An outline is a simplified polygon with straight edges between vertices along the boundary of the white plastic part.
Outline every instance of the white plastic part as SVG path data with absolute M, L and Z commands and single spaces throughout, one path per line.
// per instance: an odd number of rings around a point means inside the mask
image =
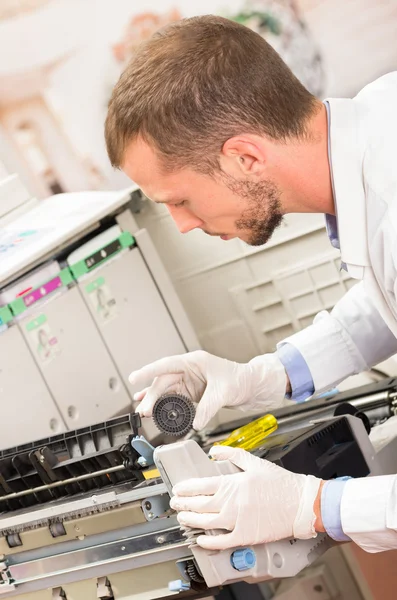
M 0 355 L 1 359 L 0 382 L 0 402 L 2 409 L 2 420 L 3 424 L 0 439 L 0 450 L 64 432 L 66 428 L 66 424 L 41 373 L 37 367 L 33 356 L 19 328 L 14 326 L 8 329 L 0 334 Z
M 62 293 L 53 293 L 48 301 L 24 313 L 18 323 L 18 327 L 24 338 L 67 426 L 71 430 L 97 423 L 116 415 L 131 412 L 131 400 L 116 368 L 113 360 L 102 340 L 101 336 L 77 287 L 73 287 Z M 16 362 L 15 353 L 12 359 Z
M 71 266 L 93 254 L 100 249 L 118 238 L 122 232 L 120 226 L 114 225 L 93 238 L 73 251 L 67 258 L 67 264 Z
M 2 289 L 0 293 L 0 305 L 2 306 L 11 302 L 24 292 L 29 289 L 37 287 L 56 276 L 59 275 L 61 268 L 58 262 L 54 260 L 39 268 L 30 272 L 25 276 L 17 280 L 5 288 Z
M 121 377 L 124 386 L 133 401 L 133 393 L 140 390 L 129 383 L 128 379 L 130 372 L 163 357 L 185 352 L 185 347 L 181 335 L 169 313 L 168 307 L 159 293 L 156 284 L 148 267 L 143 258 L 139 248 L 132 248 L 121 253 L 80 279 L 77 286 L 83 301 L 87 307 Z M 150 441 L 160 433 L 152 419 L 145 419 L 142 423 L 141 433 Z M 98 290 L 102 290 L 106 310 L 99 310 Z M 133 402 L 132 405 L 135 410 L 137 403 Z
M 3 252 L 0 264 L 0 285 L 6 285 L 22 273 L 30 269 L 41 260 L 43 256 L 49 256 L 60 248 L 70 243 L 70 239 L 76 240 L 105 217 L 127 204 L 134 187 L 115 192 L 103 191 L 66 193 L 58 194 L 43 200 L 31 209 L 9 222 L 1 231 L 1 239 L 6 239 L 15 233 L 33 232 L 28 238 L 29 242 L 24 243 Z
M 311 563 L 319 556 L 329 548 L 328 538 L 324 535 L 319 535 L 316 539 L 304 540 L 284 540 L 250 547 L 255 553 L 256 561 L 253 567 L 242 572 L 238 571 L 232 566 L 231 557 L 236 548 L 223 551 L 208 551 L 198 546 L 195 542 L 196 531 L 191 530 L 186 533 L 192 541 L 191 550 L 208 587 L 226 584 L 236 581 L 257 582 L 280 577 L 290 577 L 294 576 Z M 227 461 L 211 461 L 202 449 L 192 439 L 156 448 L 154 455 L 155 463 L 171 495 L 173 486 L 180 482 L 191 478 L 216 476 L 222 474 L 231 474 L 239 471 L 236 467 Z M 216 535 L 218 531 L 207 531 L 207 535 Z

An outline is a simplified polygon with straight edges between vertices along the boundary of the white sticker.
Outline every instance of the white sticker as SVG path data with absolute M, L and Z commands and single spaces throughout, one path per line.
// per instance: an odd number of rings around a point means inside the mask
M 103 322 L 109 321 L 117 315 L 117 305 L 115 300 L 109 287 L 105 282 L 104 278 L 100 277 L 86 287 L 91 303 L 99 320 Z
M 31 328 L 30 333 L 31 338 L 33 338 L 34 347 L 39 360 L 44 363 L 51 361 L 60 351 L 58 340 L 52 333 L 48 322 L 46 321 L 39 324 L 37 327 Z

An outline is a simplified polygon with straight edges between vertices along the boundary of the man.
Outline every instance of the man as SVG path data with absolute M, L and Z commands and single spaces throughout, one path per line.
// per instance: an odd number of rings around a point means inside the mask
M 280 343 L 276 353 L 257 357 L 246 364 L 239 364 L 200 352 L 162 359 L 131 374 L 131 383 L 149 386 L 136 395 L 141 415 L 150 416 L 155 399 L 167 390 L 178 389 L 199 402 L 194 427 L 200 430 L 222 406 L 270 411 L 282 405 L 286 396 L 299 401 L 397 353 L 397 304 L 395 294 L 397 271 L 397 178 L 395 141 L 397 137 L 397 73 L 386 76 L 363 89 L 355 99 L 331 99 L 322 104 L 301 85 L 274 50 L 257 33 L 221 17 L 208 16 L 185 20 L 166 28 L 141 47 L 119 80 L 111 98 L 106 124 L 106 140 L 111 163 L 125 172 L 153 201 L 165 204 L 182 234 L 197 228 L 226 240 L 237 237 L 251 245 L 265 244 L 286 213 L 324 212 L 331 244 L 341 249 L 342 268 L 361 282 L 354 286 L 330 313 L 320 313 L 311 326 Z M 176 487 L 172 503 L 182 524 L 203 529 L 223 528 L 229 532 L 220 536 L 200 536 L 197 543 L 212 549 L 246 545 L 289 537 L 308 538 L 325 529 L 335 540 L 352 540 L 370 552 L 397 547 L 397 480 L 392 476 L 325 483 L 313 477 L 293 474 L 238 450 L 217 447 L 211 451 L 215 459 L 229 459 L 242 469 L 242 474 L 192 481 Z

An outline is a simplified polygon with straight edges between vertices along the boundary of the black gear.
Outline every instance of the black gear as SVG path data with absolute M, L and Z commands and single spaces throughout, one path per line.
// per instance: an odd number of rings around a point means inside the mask
M 204 579 L 200 573 L 199 573 L 197 568 L 195 564 L 191 561 L 190 560 L 187 564 L 186 571 L 191 581 L 198 583 L 203 583 Z
M 181 436 L 189 432 L 192 427 L 195 414 L 195 408 L 191 400 L 183 395 L 171 393 L 161 396 L 156 402 L 153 409 L 153 419 L 158 429 L 164 433 L 175 436 Z

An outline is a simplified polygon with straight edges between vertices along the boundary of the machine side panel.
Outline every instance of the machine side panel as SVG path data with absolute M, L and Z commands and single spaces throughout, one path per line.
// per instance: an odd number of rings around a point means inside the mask
M 96 270 L 79 282 L 79 287 L 118 368 L 129 388 L 128 375 L 134 370 L 162 357 L 185 352 L 182 340 L 152 279 L 138 248 L 134 248 Z M 109 298 L 110 307 L 108 316 L 104 315 L 96 296 L 102 287 Z M 103 284 L 96 287 L 91 284 L 98 282 Z
M 0 334 L 0 401 L 2 409 L 2 421 L 3 425 L 0 437 L 0 450 L 40 438 L 49 436 L 65 431 L 66 427 L 49 391 L 18 327 L 12 326 Z
M 146 229 L 142 229 L 135 233 L 135 238 L 142 254 L 146 262 L 149 266 L 151 273 L 170 312 L 175 323 L 183 338 L 187 351 L 193 351 L 201 348 L 198 338 L 178 295 L 155 247 Z
M 19 326 L 60 409 L 69 429 L 73 429 L 94 423 L 131 410 L 130 399 L 86 306 L 79 293 L 78 288 L 74 287 L 56 296 L 20 321 Z
M 186 352 L 180 336 L 154 283 L 138 248 L 125 252 L 80 280 L 79 289 L 96 323 L 102 337 L 132 398 L 134 392 L 140 390 L 129 385 L 128 376 L 132 371 L 160 358 Z M 144 434 L 150 439 L 159 433 L 153 422 L 146 420 L 144 424 Z

